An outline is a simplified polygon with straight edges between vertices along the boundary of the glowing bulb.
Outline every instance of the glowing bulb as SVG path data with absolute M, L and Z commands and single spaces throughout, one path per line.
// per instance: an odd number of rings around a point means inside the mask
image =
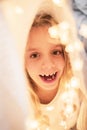
M 22 14 L 24 12 L 22 8 L 18 6 L 15 7 L 15 12 L 18 14 Z
M 60 40 L 62 44 L 67 44 L 69 41 L 69 24 L 65 21 L 63 21 L 63 22 L 55 26 L 50 27 L 48 30 L 48 32 L 52 38 L 55 38 Z
M 49 126 L 48 128 L 47 126 L 46 130 L 50 130 Z
M 46 107 L 47 111 L 52 111 L 54 108 L 54 106 L 48 106 L 50 107 Z
M 68 30 L 70 27 L 69 23 L 65 21 L 64 21 L 59 24 L 59 25 L 61 29 Z
M 61 97 L 61 101 L 65 102 L 63 103 L 65 104 L 69 104 L 67 103 L 71 104 L 72 102 L 71 97 L 72 99 L 72 95 L 70 95 L 70 92 L 66 91 L 68 92 L 64 92 Z M 71 92 L 71 94 L 72 94 L 72 93 Z
M 61 36 L 61 40 L 62 44 L 67 44 L 69 40 L 68 33 L 66 32 Z
M 74 47 L 76 50 L 81 51 L 83 49 L 83 45 L 80 41 L 76 40 L 78 41 L 75 41 Z
M 58 27 L 57 26 L 53 26 L 49 28 L 48 31 L 51 37 L 54 38 L 58 38 Z
M 64 122 L 63 119 L 60 123 L 60 126 L 64 127 L 65 130 L 67 129 L 67 125 L 65 120 Z
M 73 106 L 68 104 L 65 109 L 64 114 L 67 118 L 71 116 L 70 115 L 74 112 L 74 110 Z
M 69 89 L 69 90 L 64 92 L 61 96 L 61 101 L 62 101 L 66 104 L 72 104 L 73 100 L 73 99 L 77 94 L 75 89 Z
M 69 30 L 70 26 L 69 26 L 68 22 L 64 21 L 60 23 L 58 27 L 60 31 L 59 30 L 60 39 L 61 37 L 61 42 L 64 44 L 68 44 L 69 40 Z
M 70 88 L 70 86 L 71 88 L 70 83 L 66 83 L 65 86 L 65 88 Z
M 71 87 L 76 88 L 78 88 L 79 84 L 79 79 L 76 77 L 72 77 L 70 83 L 71 83 Z
M 68 52 L 73 52 L 74 50 L 73 46 L 70 44 L 68 45 L 67 45 L 65 49 L 67 53 Z
M 53 2 L 59 6 L 62 6 L 63 4 L 63 0 L 52 0 Z
M 73 66 L 76 71 L 78 71 L 82 69 L 83 65 L 83 64 L 82 60 L 78 59 L 75 61 L 74 60 Z
M 40 123 L 36 120 L 27 120 L 26 122 L 26 126 L 27 130 L 29 129 L 33 129 L 38 128 L 39 124 Z

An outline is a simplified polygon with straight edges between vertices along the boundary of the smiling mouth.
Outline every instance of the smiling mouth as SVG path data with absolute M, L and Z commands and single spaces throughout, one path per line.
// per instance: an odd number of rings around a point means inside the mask
M 57 72 L 54 72 L 56 73 L 49 75 L 47 75 L 43 74 L 45 75 L 40 75 L 41 79 L 46 82 L 51 82 L 55 80 L 57 76 Z

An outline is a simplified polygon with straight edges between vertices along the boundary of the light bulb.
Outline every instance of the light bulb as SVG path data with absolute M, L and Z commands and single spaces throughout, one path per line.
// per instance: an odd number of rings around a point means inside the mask
M 61 125 L 64 129 L 65 130 L 67 129 L 67 125 L 66 121 L 62 120 L 61 122 L 60 120 L 60 127 Z
M 74 70 L 78 71 L 82 69 L 83 65 L 83 64 L 82 60 L 78 58 L 79 59 L 75 59 L 75 61 L 73 63 Z
M 46 107 L 47 112 L 48 111 L 50 111 L 54 110 L 54 106 L 50 106 Z
M 68 52 L 73 52 L 74 50 L 73 45 L 70 44 L 66 46 L 65 51 Z
M 67 104 L 65 108 L 64 114 L 66 118 L 69 118 L 72 114 L 74 112 L 74 108 L 73 104 Z
M 64 30 L 68 30 L 70 27 L 69 23 L 65 21 L 64 21 L 60 23 L 59 26 L 60 28 Z
M 84 48 L 82 43 L 80 41 L 76 40 L 74 44 L 74 46 L 75 50 L 80 51 Z
M 63 0 L 52 0 L 53 2 L 59 6 L 62 6 L 64 2 Z
M 18 14 L 20 14 L 24 13 L 24 11 L 20 6 L 16 6 L 15 8 L 15 12 Z
M 58 38 L 58 32 L 59 34 L 57 25 L 55 26 L 49 27 L 48 31 L 51 37 L 54 38 Z
M 31 120 L 27 119 L 25 123 L 27 130 L 31 129 L 35 129 L 38 128 L 39 124 L 40 123 L 36 120 Z
M 75 88 L 79 88 L 80 81 L 79 80 L 77 77 L 72 77 L 70 83 L 71 83 L 71 87 Z

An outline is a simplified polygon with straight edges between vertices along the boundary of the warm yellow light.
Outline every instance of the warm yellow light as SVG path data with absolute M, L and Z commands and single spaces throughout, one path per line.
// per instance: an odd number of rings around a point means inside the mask
M 48 31 L 51 37 L 54 38 L 58 38 L 58 34 L 59 34 L 57 25 L 55 26 L 49 27 Z
M 83 65 L 83 64 L 82 60 L 78 58 L 79 59 L 75 59 L 74 63 L 73 61 L 73 66 L 76 72 L 77 71 L 78 71 L 82 69 Z
M 69 24 L 65 21 L 61 22 L 61 23 L 56 25 L 49 28 L 48 31 L 51 37 L 54 38 L 59 39 L 62 44 L 68 44 L 69 42 Z
M 61 29 L 66 30 L 70 28 L 70 26 L 68 22 L 64 21 L 59 24 L 59 25 Z
M 52 0 L 53 2 L 59 6 L 62 6 L 64 1 L 62 0 Z
M 83 44 L 79 41 L 77 40 L 76 42 L 75 40 L 74 47 L 77 51 L 81 51 L 83 48 Z
M 29 120 L 27 119 L 25 123 L 26 127 L 26 130 L 33 129 L 34 129 L 38 128 L 39 124 L 40 123 L 36 120 Z
M 46 130 L 50 130 L 49 126 L 48 128 L 47 126 Z
M 67 125 L 65 120 L 64 122 L 63 119 L 60 123 L 60 127 L 61 125 L 64 129 L 65 130 L 67 129 Z
M 21 14 L 24 13 L 23 9 L 21 7 L 17 6 L 15 7 L 15 11 L 17 14 Z
M 71 87 L 74 88 L 79 88 L 80 81 L 79 80 L 77 77 L 72 77 L 70 83 L 71 83 Z
M 78 89 L 79 87 L 80 82 L 78 78 L 74 76 L 73 76 L 69 82 L 65 84 L 65 88 L 70 89 L 74 89 L 72 88 Z
M 70 113 L 71 115 L 74 111 L 73 105 L 69 104 L 67 104 L 66 108 L 65 106 L 64 116 L 66 116 L 66 118 L 70 117 Z
M 69 33 L 70 26 L 68 22 L 64 21 L 60 23 L 59 26 L 59 31 L 60 29 L 59 34 L 61 39 L 61 43 L 64 44 L 68 44 L 69 42 L 69 36 L 70 38 Z
M 70 45 L 67 45 L 65 49 L 67 53 L 68 52 L 73 52 L 74 50 L 74 48 L 72 44 L 68 44 Z
M 48 111 L 52 111 L 54 108 L 54 106 L 48 106 L 50 107 L 46 107 L 47 112 Z
M 68 32 L 67 32 L 63 33 L 63 35 L 61 37 L 61 43 L 64 44 L 68 44 L 69 39 L 68 34 Z

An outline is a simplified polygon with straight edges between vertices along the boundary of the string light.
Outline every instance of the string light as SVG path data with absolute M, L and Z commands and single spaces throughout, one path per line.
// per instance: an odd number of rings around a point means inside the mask
M 70 89 L 78 89 L 79 87 L 79 82 L 80 82 L 78 78 L 75 76 L 73 76 L 69 82 L 65 84 L 65 88 Z
M 59 32 L 57 24 L 56 26 L 49 27 L 48 32 L 52 38 L 56 38 L 57 39 L 59 35 Z
M 64 114 L 66 117 L 67 118 L 71 116 L 72 115 L 70 114 L 74 112 L 74 108 L 73 105 L 67 104 L 67 106 L 65 108 Z
M 29 120 L 31 119 L 27 119 L 25 123 L 26 130 L 50 130 L 50 128 L 48 124 L 42 124 L 44 123 L 40 124 L 40 120 L 34 119 Z
M 64 21 L 59 24 L 54 26 L 53 26 L 48 29 L 48 32 L 52 38 L 60 39 L 60 42 L 63 44 L 68 44 L 69 42 L 69 31 L 70 27 L 68 23 L 69 22 Z
M 50 107 L 46 107 L 47 111 L 51 111 L 54 110 L 54 106 L 48 106 Z
M 20 6 L 16 6 L 15 8 L 15 12 L 18 14 L 20 14 L 24 13 L 24 11 Z
M 38 128 L 39 124 L 40 123 L 36 120 L 31 120 L 27 119 L 25 123 L 27 129 L 26 130 L 32 129 L 33 130 Z
M 81 71 L 83 67 L 83 63 L 82 60 L 78 58 L 79 59 L 75 59 L 74 63 L 73 61 L 73 66 L 76 72 L 77 71 Z
M 72 88 L 78 89 L 79 87 L 79 82 L 80 82 L 78 78 L 74 76 L 71 78 L 71 79 L 70 83 Z
M 64 30 L 68 30 L 70 27 L 69 23 L 65 21 L 64 21 L 60 23 L 59 26 L 60 28 Z
M 73 43 L 74 45 L 74 49 L 78 51 L 82 51 L 83 49 L 83 44 L 78 40 L 77 40 Z
M 72 120 L 74 116 L 72 115 L 76 115 L 78 109 L 80 105 L 78 94 L 76 90 L 74 89 L 70 89 L 66 90 L 60 94 L 58 102 L 58 105 L 62 105 L 60 106 L 62 107 L 58 108 L 59 112 L 59 117 L 60 117 L 58 121 L 59 123 L 58 124 L 63 128 L 60 128 L 66 130 L 70 128 L 69 127 L 70 124 L 68 124 L 69 120 L 71 120 L 71 122 L 70 122 L 72 126 L 72 121 Z
M 61 6 L 64 4 L 64 0 L 52 0 L 56 5 Z
M 60 123 L 60 127 L 61 125 L 64 129 L 65 130 L 67 129 L 67 126 L 66 121 L 62 120 Z
M 72 44 L 70 44 L 66 46 L 65 51 L 71 53 L 69 52 L 74 52 L 74 48 Z

